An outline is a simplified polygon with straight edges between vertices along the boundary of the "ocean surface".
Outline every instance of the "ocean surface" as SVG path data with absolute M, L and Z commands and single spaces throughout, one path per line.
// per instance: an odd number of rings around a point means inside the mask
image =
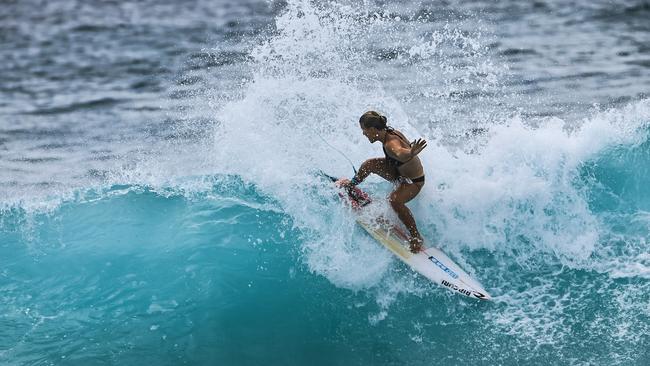
M 648 365 L 650 342 L 650 3 L 646 0 L 602 1 L 307 1 L 210 0 L 74 1 L 11 0 L 0 3 L 0 365 Z M 368 109 L 380 111 L 411 139 L 423 136 L 430 144 L 421 154 L 428 179 L 422 193 L 409 204 L 428 243 L 439 246 L 482 284 L 495 300 L 480 303 L 443 289 L 420 278 L 358 228 L 332 186 L 317 177 L 318 170 L 347 178 L 364 159 L 382 155 L 380 146 L 369 144 L 357 126 L 359 116 Z M 376 177 L 362 184 L 380 203 L 393 187 Z

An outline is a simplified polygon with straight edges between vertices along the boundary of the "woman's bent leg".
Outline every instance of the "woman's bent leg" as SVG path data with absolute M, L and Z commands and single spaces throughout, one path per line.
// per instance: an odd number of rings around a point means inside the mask
M 396 170 L 391 168 L 386 162 L 386 158 L 372 158 L 374 159 L 369 159 L 364 162 L 359 169 L 357 174 L 357 178 L 360 182 L 364 180 L 372 173 L 376 174 L 389 181 L 394 181 L 398 179 L 398 176 Z

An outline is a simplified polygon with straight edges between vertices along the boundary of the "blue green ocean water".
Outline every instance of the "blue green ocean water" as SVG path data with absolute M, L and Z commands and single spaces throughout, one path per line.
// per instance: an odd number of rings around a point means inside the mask
M 486 2 L 220 1 L 199 0 L 186 2 L 10 2 L 0 6 L 0 56 L 0 135 L 0 365 L 646 365 L 650 356 L 650 123 L 647 4 L 642 1 L 609 2 Z M 358 131 L 357 117 L 368 109 L 378 110 L 412 139 L 422 135 L 430 144 L 421 154 L 428 180 L 421 194 L 409 204 L 426 239 L 446 252 L 483 285 L 495 300 L 481 303 L 448 291 L 419 277 L 362 231 L 331 185 L 317 177 L 317 170 L 350 177 L 353 165 L 382 153 Z M 383 200 L 392 186 L 375 177 L 362 184 L 378 203 L 379 213 L 392 214 Z

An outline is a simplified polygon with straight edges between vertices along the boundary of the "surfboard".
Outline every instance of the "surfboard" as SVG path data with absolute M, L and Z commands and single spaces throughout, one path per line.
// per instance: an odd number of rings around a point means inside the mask
M 378 223 L 370 223 L 367 219 L 357 218 L 357 223 L 375 239 L 394 254 L 412 269 L 432 281 L 447 289 L 469 297 L 489 301 L 491 297 L 479 282 L 475 280 L 441 250 L 435 247 L 429 247 L 417 253 L 413 253 L 409 250 L 408 237 L 399 227 Z
M 364 210 L 372 203 L 370 196 L 356 186 L 342 189 L 340 195 L 351 206 L 355 214 L 357 223 L 378 242 L 390 251 L 413 270 L 433 282 L 451 291 L 471 298 L 490 301 L 491 297 L 479 282 L 474 279 L 440 249 L 432 246 L 417 253 L 412 253 L 409 248 L 408 236 L 401 227 L 382 218 L 373 218 L 364 214 Z M 326 176 L 332 180 L 337 178 Z

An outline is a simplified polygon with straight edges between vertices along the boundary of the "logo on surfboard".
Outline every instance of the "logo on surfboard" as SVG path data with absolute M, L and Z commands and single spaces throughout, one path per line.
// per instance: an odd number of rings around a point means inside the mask
M 459 287 L 456 285 L 445 280 L 442 280 L 442 285 L 450 288 L 451 289 L 456 291 L 467 296 L 473 296 L 479 299 L 483 299 L 487 296 L 477 291 L 473 291 Z
M 429 256 L 428 259 L 441 269 L 450 276 L 456 280 L 459 276 L 436 258 L 433 256 Z

